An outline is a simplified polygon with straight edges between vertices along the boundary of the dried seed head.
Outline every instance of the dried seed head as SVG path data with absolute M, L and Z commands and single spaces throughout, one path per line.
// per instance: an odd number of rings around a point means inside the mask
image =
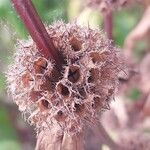
M 93 30 L 87 27 L 81 27 L 74 23 L 65 24 L 61 22 L 57 22 L 46 28 L 57 49 L 60 50 L 67 62 L 63 67 L 62 76 L 58 76 L 52 61 L 44 58 L 38 51 L 35 44 L 31 39 L 28 43 L 24 42 L 19 42 L 14 57 L 14 63 L 10 66 L 7 74 L 8 86 L 14 100 L 24 114 L 29 114 L 28 119 L 30 123 L 35 125 L 37 129 L 41 129 L 50 127 L 57 123 L 60 125 L 65 132 L 76 133 L 83 129 L 85 120 L 92 121 L 99 119 L 99 113 L 106 109 L 109 103 L 109 99 L 113 96 L 118 80 L 118 75 L 120 68 L 120 64 L 119 55 L 115 48 L 112 46 L 110 41 L 106 39 L 105 35 L 97 29 Z

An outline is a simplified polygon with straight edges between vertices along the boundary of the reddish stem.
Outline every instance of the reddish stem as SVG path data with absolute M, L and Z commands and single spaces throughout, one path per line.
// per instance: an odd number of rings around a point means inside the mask
M 112 36 L 112 29 L 113 25 L 112 20 L 112 11 L 109 11 L 111 12 L 106 12 L 108 13 L 104 14 L 104 29 L 107 35 L 107 36 L 111 41 L 113 37 Z
M 62 65 L 64 62 L 63 58 L 58 50 L 55 48 L 51 38 L 50 39 L 49 35 L 46 30 L 36 10 L 31 1 L 32 0 L 11 0 L 16 11 L 19 15 L 25 26 L 30 34 L 32 38 L 36 44 L 40 53 L 45 57 L 49 59 L 49 58 L 55 61 L 57 69 L 61 70 Z

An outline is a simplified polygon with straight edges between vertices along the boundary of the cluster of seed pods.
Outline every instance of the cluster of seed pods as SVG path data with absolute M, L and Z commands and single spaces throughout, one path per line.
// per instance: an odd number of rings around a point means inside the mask
M 47 30 L 54 44 L 55 48 L 61 52 L 65 60 L 65 63 L 62 68 L 62 71 L 58 71 L 55 66 L 53 61 L 45 58 L 38 51 L 35 43 L 31 39 L 27 41 L 20 41 L 17 45 L 13 64 L 9 66 L 9 69 L 7 74 L 8 88 L 15 102 L 19 107 L 19 109 L 25 116 L 27 120 L 39 130 L 50 128 L 55 124 L 59 125 L 65 132 L 74 133 L 80 132 L 83 128 L 85 123 L 89 121 L 93 122 L 99 118 L 102 111 L 109 109 L 109 103 L 111 98 L 112 100 L 118 81 L 118 75 L 121 68 L 119 53 L 116 48 L 112 47 L 111 41 L 107 40 L 104 34 L 97 29 L 91 29 L 88 27 L 82 27 L 76 24 L 75 22 L 66 24 L 62 22 L 57 22 L 52 25 L 47 27 Z

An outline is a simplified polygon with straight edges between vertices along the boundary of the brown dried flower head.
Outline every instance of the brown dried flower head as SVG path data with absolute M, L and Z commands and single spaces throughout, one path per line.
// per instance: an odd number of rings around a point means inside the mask
M 54 62 L 45 58 L 39 53 L 35 44 L 31 39 L 25 42 L 19 42 L 14 57 L 14 61 L 12 65 L 10 65 L 7 77 L 9 90 L 14 100 L 19 107 L 19 109 L 30 123 L 36 126 L 36 129 L 40 130 L 50 128 L 55 124 L 59 125 L 65 132 L 74 133 L 80 132 L 83 128 L 85 123 L 89 121 L 93 122 L 99 118 L 100 113 L 104 110 L 108 109 L 110 99 L 112 98 L 118 81 L 118 75 L 120 68 L 119 52 L 111 45 L 111 41 L 107 40 L 104 34 L 97 29 L 91 29 L 88 27 L 83 27 L 79 26 L 75 23 L 64 24 L 63 22 L 57 22 L 52 25 L 47 27 L 47 31 L 52 39 L 55 46 L 63 55 L 67 63 L 64 65 L 60 76 L 56 70 Z

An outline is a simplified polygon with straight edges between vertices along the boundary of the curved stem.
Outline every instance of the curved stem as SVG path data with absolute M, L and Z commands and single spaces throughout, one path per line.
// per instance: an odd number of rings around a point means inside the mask
M 93 129 L 93 131 L 99 139 L 99 141 L 100 139 L 102 143 L 105 144 L 110 147 L 111 150 L 126 150 L 121 146 L 119 145 L 115 142 L 113 140 L 108 134 L 106 130 L 104 128 L 101 123 L 97 122 L 94 126 L 96 127 Z
M 68 133 L 64 133 L 64 135 L 62 145 L 62 150 L 84 150 L 84 145 L 83 134 L 81 133 L 79 133 L 75 135 L 69 135 Z
M 38 14 L 36 10 L 31 1 L 32 0 L 11 0 L 16 11 L 19 15 L 24 24 L 38 48 L 39 52 L 45 57 L 49 59 L 49 58 L 55 61 L 57 69 L 61 70 L 62 65 L 64 62 L 63 58 L 60 53 L 54 46 L 52 40 L 49 36 Z

